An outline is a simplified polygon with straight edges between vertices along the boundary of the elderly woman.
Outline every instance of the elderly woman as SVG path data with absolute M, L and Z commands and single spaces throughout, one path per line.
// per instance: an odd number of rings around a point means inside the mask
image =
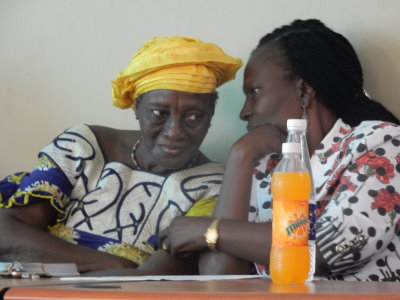
M 248 132 L 233 145 L 228 158 L 222 190 L 213 218 L 176 218 L 165 232 L 171 253 L 183 253 L 198 250 L 205 252 L 200 259 L 200 273 L 248 273 L 254 261 L 260 269 L 268 273 L 271 244 L 271 213 L 272 207 L 270 187 L 271 175 L 278 160 L 282 142 L 286 139 L 286 119 L 306 117 L 308 122 L 307 140 L 311 155 L 311 167 L 317 194 L 316 246 L 317 250 L 316 274 L 327 279 L 377 281 L 400 281 L 400 150 L 400 133 L 399 120 L 379 103 L 367 97 L 363 90 L 363 75 L 361 65 L 353 48 L 345 37 L 327 27 L 318 20 L 298 20 L 276 29 L 262 38 L 250 57 L 245 69 L 243 87 L 246 98 L 239 117 L 247 123 Z
M 217 98 L 216 88 L 233 78 L 241 63 L 240 59 L 235 59 L 225 54 L 218 46 L 195 39 L 171 36 L 163 38 L 153 38 L 139 50 L 125 69 L 112 84 L 115 105 L 120 108 L 132 108 L 140 126 L 140 131 L 120 130 L 99 126 L 79 125 L 66 130 L 40 151 L 37 167 L 31 173 L 18 173 L 8 177 L 0 183 L 0 206 L 7 209 L 0 209 L 0 257 L 1 261 L 50 262 L 75 262 L 80 272 L 122 267 L 152 269 L 168 267 L 168 258 L 153 259 L 144 263 L 154 252 L 148 245 L 157 246 L 157 241 L 151 240 L 177 216 L 182 215 L 201 199 L 201 206 L 207 206 L 219 192 L 222 178 L 222 166 L 210 160 L 198 150 L 209 129 Z M 174 258 L 170 265 L 180 266 Z

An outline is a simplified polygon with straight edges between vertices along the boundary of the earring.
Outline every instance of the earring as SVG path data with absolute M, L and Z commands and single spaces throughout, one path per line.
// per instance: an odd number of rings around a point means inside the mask
M 302 119 L 308 120 L 308 117 L 306 113 L 306 106 L 304 102 L 301 102 L 302 112 L 301 120 Z

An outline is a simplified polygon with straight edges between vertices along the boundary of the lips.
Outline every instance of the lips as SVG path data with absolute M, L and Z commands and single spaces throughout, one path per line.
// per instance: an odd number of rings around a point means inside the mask
M 165 145 L 161 145 L 159 146 L 166 154 L 176 155 L 183 152 L 186 148 L 184 147 L 175 146 Z

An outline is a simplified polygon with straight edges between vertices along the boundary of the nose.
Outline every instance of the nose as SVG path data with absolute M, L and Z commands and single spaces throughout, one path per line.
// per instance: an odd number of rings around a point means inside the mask
M 166 136 L 171 140 L 177 141 L 182 139 L 185 135 L 185 131 L 182 125 L 183 125 L 180 119 L 176 118 L 170 117 L 166 123 L 163 131 L 165 136 Z
M 250 102 L 246 100 L 245 103 L 242 108 L 240 112 L 239 116 L 242 121 L 246 121 L 246 122 L 250 120 L 252 113 L 252 111 L 251 107 Z

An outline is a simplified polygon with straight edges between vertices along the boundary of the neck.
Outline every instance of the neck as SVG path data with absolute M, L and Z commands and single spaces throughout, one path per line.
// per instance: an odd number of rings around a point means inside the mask
M 189 161 L 182 167 L 177 169 L 168 169 L 162 166 L 157 162 L 149 160 L 149 156 L 144 155 L 144 151 L 147 151 L 140 138 L 134 146 L 132 150 L 132 159 L 136 169 L 145 171 L 156 174 L 163 175 L 168 175 L 177 171 L 187 169 L 199 164 L 202 159 L 202 154 L 199 152 Z
M 307 135 L 308 141 L 308 146 L 311 156 L 317 147 L 332 128 L 336 122 L 338 118 L 329 110 L 319 103 L 319 101 L 315 101 L 315 106 L 309 110 L 308 115 L 309 123 Z
M 138 170 L 146 171 L 151 173 L 160 174 L 164 174 L 168 173 L 168 170 L 167 170 L 158 164 L 148 160 L 146 155 L 145 154 L 146 150 L 142 142 L 142 137 L 140 137 L 134 146 L 132 150 L 132 159 L 134 163 L 135 168 Z

